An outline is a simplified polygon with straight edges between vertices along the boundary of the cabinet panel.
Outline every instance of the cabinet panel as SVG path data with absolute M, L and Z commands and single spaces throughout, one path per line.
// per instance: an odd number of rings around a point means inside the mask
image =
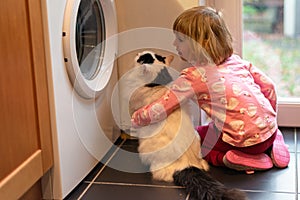
M 35 95 L 33 65 L 29 31 L 28 28 L 28 19 L 25 1 L 19 1 L 14 0 L 10 1 L 1 1 L 0 5 L 1 11 L 1 16 L 0 21 L 1 27 L 0 40 L 1 46 L 0 51 L 1 59 L 0 88 L 0 108 L 1 112 L 0 117 L 1 126 L 0 145 L 1 168 L 0 173 L 0 179 L 4 178 L 11 170 L 15 168 L 23 162 L 39 147 L 38 136 L 38 126 L 36 112 L 37 113 Z M 10 9 L 14 6 L 14 12 Z
M 11 173 L 3 179 L 0 183 L 0 199 L 18 199 L 33 185 L 38 181 L 43 174 L 42 165 L 42 160 L 41 151 L 39 150 L 34 153 L 20 165 Z
M 7 194 L 14 195 L 10 197 L 19 197 L 27 190 L 53 165 L 49 100 L 49 95 L 47 81 L 47 70 L 45 56 L 45 49 L 41 7 L 41 0 L 10 0 L 8 1 L 0 1 L 0 45 L 1 70 L 0 77 L 0 164 L 0 199 L 10 199 Z

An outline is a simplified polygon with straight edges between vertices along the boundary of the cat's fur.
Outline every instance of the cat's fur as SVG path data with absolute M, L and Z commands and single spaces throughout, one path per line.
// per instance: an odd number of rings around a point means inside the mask
M 202 159 L 200 146 L 200 137 L 195 131 L 191 118 L 188 111 L 189 105 L 185 104 L 175 110 L 163 121 L 142 127 L 136 129 L 136 134 L 139 138 L 139 148 L 138 146 L 139 155 L 143 163 L 150 166 L 150 170 L 155 180 L 171 182 L 181 186 L 185 186 L 187 191 L 190 195 L 190 199 L 215 200 L 220 199 L 246 199 L 243 192 L 233 189 L 228 189 L 222 184 L 214 179 L 207 173 L 209 166 L 206 161 Z M 132 76 L 137 82 L 141 79 L 153 80 L 134 91 L 130 99 L 129 106 L 130 114 L 145 105 L 149 104 L 162 96 L 167 91 L 166 86 L 172 79 L 166 67 L 173 60 L 173 56 L 163 57 L 148 51 L 147 51 L 139 54 L 135 60 L 139 67 L 136 72 L 132 72 Z

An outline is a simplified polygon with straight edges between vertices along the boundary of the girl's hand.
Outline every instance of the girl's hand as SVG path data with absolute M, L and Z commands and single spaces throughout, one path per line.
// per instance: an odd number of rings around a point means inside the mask
M 141 109 L 140 109 L 133 113 L 133 114 L 131 118 L 131 123 L 132 127 L 137 128 L 143 126 L 149 125 L 151 121 L 150 119 L 149 121 L 150 117 L 148 113 L 147 110 Z

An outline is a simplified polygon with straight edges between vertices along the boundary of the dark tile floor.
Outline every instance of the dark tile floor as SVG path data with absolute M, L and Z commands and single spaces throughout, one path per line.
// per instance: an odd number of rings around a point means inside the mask
M 79 199 L 92 200 L 118 200 L 122 199 L 139 200 L 185 200 L 186 196 L 182 188 L 169 183 L 153 181 L 147 167 L 141 164 L 137 152 L 137 140 L 123 140 L 119 139 L 116 144 L 100 163 L 98 164 L 78 187 L 68 195 L 67 200 Z M 291 159 L 289 167 L 285 169 L 278 169 L 274 168 L 270 170 L 262 172 L 256 172 L 250 175 L 224 168 L 211 167 L 211 175 L 224 184 L 229 187 L 236 187 L 244 190 L 247 194 L 250 200 L 263 200 L 267 199 L 278 200 L 297 200 L 300 196 L 298 174 L 300 171 L 299 163 L 300 159 L 300 129 L 292 128 L 287 128 L 281 127 L 280 129 L 284 135 L 285 141 L 289 146 L 289 150 L 291 154 Z

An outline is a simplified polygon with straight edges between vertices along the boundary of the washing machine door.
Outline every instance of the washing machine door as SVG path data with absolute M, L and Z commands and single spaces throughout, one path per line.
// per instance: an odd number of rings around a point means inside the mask
M 72 83 L 74 88 L 79 95 L 85 98 L 94 98 L 98 96 L 107 84 L 111 76 L 117 51 L 117 21 L 114 3 L 110 0 L 68 0 L 65 11 L 63 30 L 63 38 L 64 58 L 70 80 Z

